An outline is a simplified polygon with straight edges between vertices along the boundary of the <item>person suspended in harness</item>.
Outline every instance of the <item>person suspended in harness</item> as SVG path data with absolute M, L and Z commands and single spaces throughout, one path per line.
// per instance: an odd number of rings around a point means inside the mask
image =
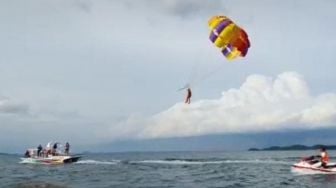
M 187 90 L 187 94 L 185 102 L 186 104 L 190 104 L 192 95 L 191 89 L 189 87 Z

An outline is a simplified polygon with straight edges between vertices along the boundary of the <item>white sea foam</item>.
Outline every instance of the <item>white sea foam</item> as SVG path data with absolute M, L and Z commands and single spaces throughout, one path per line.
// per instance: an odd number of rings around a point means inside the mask
M 157 164 L 163 164 L 180 165 L 188 165 L 199 164 L 197 165 L 204 164 L 217 164 L 221 162 L 219 161 L 195 161 L 179 160 L 145 160 L 141 161 L 133 161 L 130 163 L 140 163 Z
M 290 165 L 291 163 L 284 161 L 265 160 L 227 160 L 209 161 L 199 161 L 181 160 L 144 160 L 140 161 L 132 161 L 129 163 L 137 163 L 156 164 L 161 164 L 180 165 L 196 165 L 215 164 L 230 164 L 237 163 L 235 164 L 246 163 L 252 163 L 259 164 L 257 163 L 276 164 L 283 164 Z
M 116 160 L 110 161 L 105 161 L 89 160 L 82 160 L 75 163 L 78 164 L 89 164 L 104 165 L 114 165 L 119 163 L 121 161 Z

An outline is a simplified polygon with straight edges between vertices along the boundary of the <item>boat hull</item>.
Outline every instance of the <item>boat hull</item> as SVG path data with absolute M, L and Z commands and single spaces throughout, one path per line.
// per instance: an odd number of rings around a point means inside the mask
M 78 161 L 81 157 L 82 156 L 51 156 L 49 157 L 39 157 L 25 158 L 21 158 L 21 163 L 28 164 L 48 164 L 53 165 L 60 164 L 73 163 Z

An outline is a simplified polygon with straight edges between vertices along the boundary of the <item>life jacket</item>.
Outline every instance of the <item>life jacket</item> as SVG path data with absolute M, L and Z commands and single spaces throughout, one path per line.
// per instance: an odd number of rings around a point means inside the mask
M 328 163 L 329 161 L 329 156 L 327 152 L 322 152 L 321 155 L 321 161 L 325 163 Z

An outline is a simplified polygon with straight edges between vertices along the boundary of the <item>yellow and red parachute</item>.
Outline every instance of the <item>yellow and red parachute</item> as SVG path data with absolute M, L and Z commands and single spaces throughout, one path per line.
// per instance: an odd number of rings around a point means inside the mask
M 247 54 L 250 44 L 247 33 L 241 28 L 237 25 L 231 20 L 225 16 L 213 16 L 208 22 L 208 24 L 211 30 L 210 36 L 209 38 L 219 49 L 220 47 L 223 54 L 228 60 L 232 60 L 240 56 L 243 57 Z

